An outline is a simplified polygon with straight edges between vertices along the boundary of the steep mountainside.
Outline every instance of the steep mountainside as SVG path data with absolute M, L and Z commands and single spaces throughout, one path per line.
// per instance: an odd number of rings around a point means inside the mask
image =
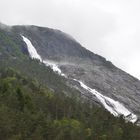
M 105 60 L 105 58 L 95 54 L 84 48 L 71 37 L 68 35 L 60 31 L 36 26 L 15 26 L 11 27 L 0 23 L 0 139 L 9 140 L 89 140 L 140 140 L 140 135 L 139 118 L 140 116 L 139 105 L 139 87 L 140 81 L 115 67 L 112 63 Z
M 74 87 L 83 93 L 89 96 L 97 103 L 101 104 L 113 114 L 118 113 L 118 109 L 116 109 L 118 106 L 117 101 L 124 105 L 124 107 L 135 114 L 139 117 L 140 115 L 140 81 L 123 71 L 116 67 L 110 62 L 104 58 L 100 56 L 95 54 L 84 48 L 70 36 L 60 31 L 47 28 L 32 26 L 12 26 L 12 31 L 25 37 L 30 41 L 37 51 L 37 52 L 41 57 L 43 62 L 45 61 L 56 64 L 61 70 L 69 79 L 67 82 L 70 86 Z M 103 102 L 90 90 L 84 89 L 86 88 L 81 88 L 80 83 L 79 84 L 71 79 L 75 79 L 82 82 L 92 89 L 94 89 L 103 95 L 112 99 L 117 102 L 115 108 L 112 107 L 115 106 L 106 98 L 105 98 Z M 123 114 L 128 117 L 132 117 L 132 121 L 136 120 L 136 116 L 131 116 L 126 110 L 124 111 L 120 111 L 120 114 Z M 111 107 L 113 110 L 112 112 L 110 108 L 107 107 Z M 120 110 L 123 110 L 121 105 Z M 108 106 L 105 105 L 108 104 Z
M 125 119 L 134 123 L 139 121 L 140 113 L 140 81 L 123 71 L 114 66 L 111 62 L 100 56 L 91 52 L 83 47 L 75 40 L 70 36 L 60 31 L 42 27 L 32 26 L 17 26 L 9 27 L 3 25 L 0 29 L 0 58 L 1 67 L 8 67 L 17 68 L 21 72 L 33 78 L 34 76 L 40 82 L 45 85 L 47 84 L 51 90 L 57 90 L 65 92 L 63 93 L 69 94 L 72 92 L 79 96 L 79 95 L 100 106 L 102 106 L 115 116 L 124 115 Z M 31 60 L 30 57 L 34 58 L 39 60 Z
M 79 96 L 80 92 L 72 88 L 67 86 L 64 81 L 65 81 L 64 78 L 53 72 L 53 70 L 49 67 L 47 67 L 43 64 L 38 62 L 40 61 L 36 60 L 33 60 L 30 58 L 27 46 L 23 40 L 20 34 L 15 33 L 11 31 L 11 27 L 7 27 L 6 25 L 6 28 L 1 28 L 0 31 L 0 69 L 11 68 L 15 69 L 21 73 L 22 74 L 34 79 L 34 78 L 42 85 L 47 85 L 51 90 L 60 92 L 59 91 L 69 94 L 69 95 L 74 92 L 77 96 L 78 94 Z

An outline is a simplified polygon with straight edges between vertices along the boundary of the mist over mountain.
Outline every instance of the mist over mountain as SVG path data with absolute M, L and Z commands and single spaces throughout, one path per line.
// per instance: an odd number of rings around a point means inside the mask
M 106 60 L 105 58 L 90 51 L 85 48 L 78 42 L 72 37 L 65 33 L 59 30 L 56 30 L 44 27 L 40 27 L 31 25 L 23 26 L 12 26 L 10 27 L 0 23 L 0 61 L 1 69 L 10 68 L 15 69 L 25 76 L 36 79 L 40 85 L 47 86 L 51 92 L 57 92 L 58 96 L 62 92 L 66 96 L 78 96 L 78 100 L 85 101 L 89 104 L 93 104 L 98 107 L 104 109 L 111 114 L 116 117 L 121 117 L 127 122 L 139 125 L 140 111 L 140 81 L 136 78 L 116 67 L 111 62 Z M 69 116 L 71 112 L 68 112 L 69 119 L 74 117 L 73 115 Z M 65 115 L 61 118 L 67 118 Z

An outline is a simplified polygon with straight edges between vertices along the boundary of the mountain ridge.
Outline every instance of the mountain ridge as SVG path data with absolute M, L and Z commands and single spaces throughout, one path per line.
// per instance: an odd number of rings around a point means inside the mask
M 114 99 L 114 100 L 119 101 L 124 104 L 126 108 L 128 108 L 139 116 L 140 114 L 139 110 L 140 106 L 139 100 L 140 96 L 140 81 L 132 76 L 131 76 L 118 68 L 104 58 L 84 48 L 76 41 L 70 38 L 61 32 L 60 31 L 47 28 L 40 27 L 34 26 L 15 26 L 11 27 L 11 32 L 18 34 L 21 38 L 21 34 L 28 38 L 41 56 L 43 60 L 47 60 L 51 61 L 57 65 L 62 71 L 65 74 L 70 78 L 80 80 L 90 87 L 96 90 L 104 95 Z M 71 85 L 71 81 L 67 81 L 68 85 L 70 86 L 74 86 L 74 82 L 73 81 Z M 89 94 L 81 89 L 78 90 L 80 91 L 82 90 L 85 94 Z M 75 87 L 79 89 L 79 84 Z M 91 97 L 96 99 L 97 101 L 96 97 Z M 26 44 L 23 45 L 26 47 Z

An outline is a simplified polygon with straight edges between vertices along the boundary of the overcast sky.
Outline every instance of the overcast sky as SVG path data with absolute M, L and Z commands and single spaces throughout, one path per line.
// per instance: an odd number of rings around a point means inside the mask
M 92 51 L 105 57 L 106 59 L 111 61 L 117 66 L 131 74 L 140 79 L 140 17 L 140 0 L 0 0 L 0 21 L 4 23 L 9 25 L 22 24 L 31 24 L 59 29 L 71 35 L 85 47 Z

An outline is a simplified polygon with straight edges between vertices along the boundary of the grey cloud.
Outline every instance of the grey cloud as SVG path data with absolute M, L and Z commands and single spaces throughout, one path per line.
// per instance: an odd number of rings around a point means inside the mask
M 105 0 L 107 1 L 101 0 L 48 0 L 11 0 L 13 1 L 5 0 L 1 0 L 0 5 L 0 16 L 1 22 L 12 25 L 15 24 L 34 24 L 42 26 L 48 26 L 46 27 L 56 28 L 68 33 L 78 40 L 81 44 L 92 51 L 101 55 L 112 61 L 116 65 L 137 77 L 140 78 L 140 74 L 138 70 L 140 69 L 140 64 L 138 64 L 138 60 L 140 59 L 139 55 L 140 47 L 139 49 L 140 43 L 139 39 L 140 37 L 140 17 L 139 0 Z

